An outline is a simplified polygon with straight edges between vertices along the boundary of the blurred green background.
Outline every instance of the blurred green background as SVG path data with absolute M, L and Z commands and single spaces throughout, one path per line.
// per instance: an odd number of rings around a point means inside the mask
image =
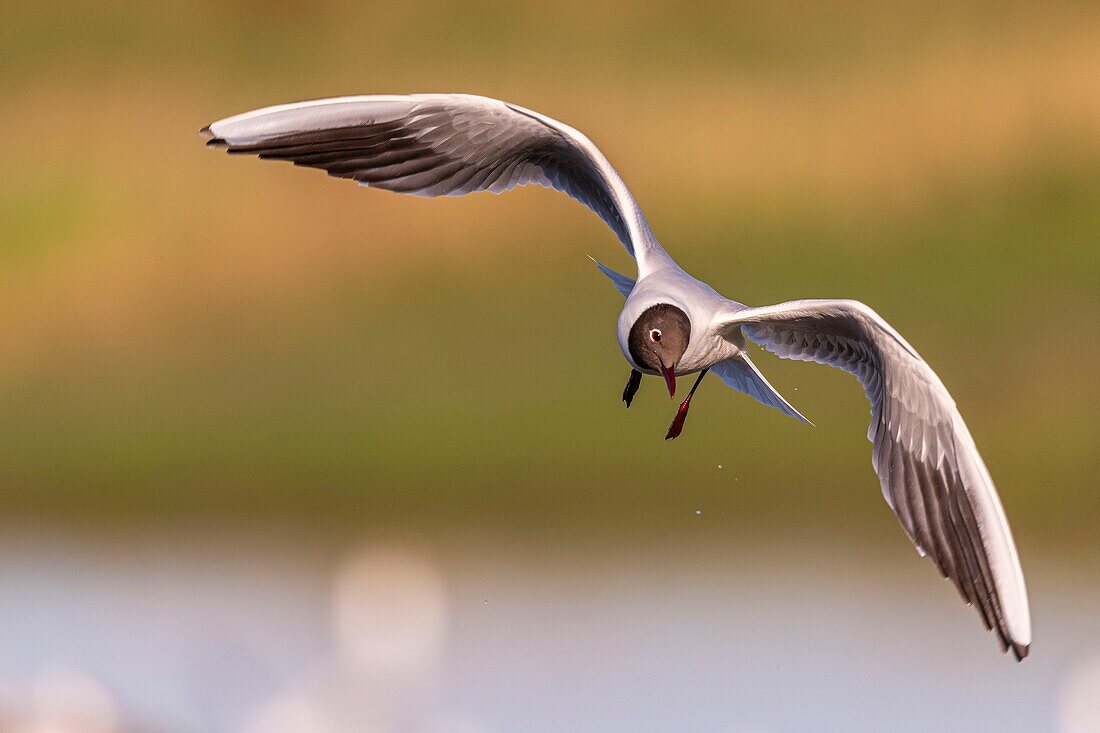
M 674 407 L 649 383 L 629 414 L 618 400 L 627 371 L 612 336 L 620 298 L 583 257 L 587 252 L 627 272 L 633 265 L 596 217 L 562 196 L 538 188 L 432 202 L 368 191 L 310 172 L 205 151 L 194 132 L 214 119 L 270 103 L 344 93 L 463 90 L 505 98 L 569 121 L 601 145 L 639 198 L 657 234 L 683 265 L 734 298 L 754 305 L 808 296 L 859 298 L 875 307 L 916 345 L 952 390 L 999 485 L 1014 526 L 1027 548 L 1091 532 L 1100 516 L 1096 490 L 1099 390 L 1094 386 L 1100 282 L 1100 9 L 1091 4 L 893 3 L 584 4 L 400 3 L 115 3 L 19 4 L 0 30 L 6 174 L 0 184 L 0 424 L 6 437 L 0 473 L 7 515 L 66 519 L 265 515 L 345 522 L 436 521 L 506 526 L 658 523 L 723 464 L 742 479 L 710 497 L 738 523 L 884 517 L 863 436 L 868 412 L 857 384 L 837 372 L 760 357 L 761 368 L 819 427 L 807 430 L 713 383 L 705 385 L 684 440 L 661 441 Z
M 740 636 L 818 628 L 771 617 L 793 589 L 764 593 L 759 619 L 737 618 L 759 580 L 692 627 L 690 611 L 722 596 L 649 562 L 654 554 L 695 557 L 698 540 L 720 549 L 703 562 L 727 591 L 756 546 L 775 572 L 819 591 L 865 593 L 879 628 L 834 609 L 839 629 L 881 628 L 882 640 L 919 632 L 898 654 L 887 642 L 830 658 L 856 679 L 878 664 L 910 671 L 913 710 L 929 714 L 945 680 L 991 669 L 986 708 L 968 708 L 968 721 L 1011 710 L 999 695 L 1036 695 L 1029 719 L 1049 723 L 1063 671 L 1071 669 L 1098 567 L 1100 398 L 1100 5 L 1086 2 L 888 2 L 586 3 L 70 2 L 19 3 L 0 11 L 0 123 L 5 151 L 0 193 L 0 472 L 6 543 L 0 623 L 39 623 L 18 655 L 0 658 L 0 729 L 5 731 L 3 675 L 31 674 L 48 647 L 59 658 L 80 645 L 59 631 L 86 620 L 78 578 L 144 578 L 126 563 L 148 551 L 169 565 L 141 565 L 187 599 L 203 569 L 222 571 L 206 544 L 238 558 L 239 578 L 191 596 L 223 609 L 222 591 L 265 573 L 305 592 L 356 539 L 413 535 L 457 593 L 457 628 L 481 611 L 481 571 L 512 558 L 505 577 L 527 581 L 527 563 L 562 553 L 578 564 L 530 571 L 570 600 L 576 645 L 601 625 L 576 609 L 614 608 L 591 573 L 637 580 L 640 597 L 620 610 L 642 613 L 679 581 L 686 638 L 744 649 Z M 999 488 L 1030 580 L 1045 657 L 1013 669 L 925 562 L 920 571 L 879 490 L 865 438 L 869 405 L 845 373 L 759 355 L 759 368 L 817 427 L 807 428 L 708 379 L 682 439 L 662 440 L 676 405 L 649 379 L 629 412 L 619 400 L 628 372 L 613 336 L 621 298 L 584 255 L 629 273 L 634 265 L 601 221 L 573 200 L 539 187 L 435 201 L 364 190 L 322 174 L 206 150 L 196 132 L 211 121 L 264 105 L 340 94 L 459 90 L 503 98 L 565 121 L 590 135 L 626 179 L 659 238 L 683 266 L 730 297 L 754 305 L 801 297 L 855 297 L 873 306 L 925 356 L 954 395 Z M 109 655 L 96 671 L 119 695 L 135 730 L 241 730 L 231 712 L 205 726 L 181 713 L 165 728 L 164 708 Z M 867 577 L 834 587 L 801 566 L 822 548 Z M 870 694 L 821 702 L 849 725 L 817 730 L 903 730 L 859 717 Z M 284 608 L 257 594 L 212 619 L 267 623 L 266 609 Z M 83 635 L 127 643 L 128 615 L 113 612 Z M 626 700 L 657 701 L 617 668 L 606 673 Z M 807 730 L 806 722 L 763 716 L 752 730 Z M 111 606 L 129 596 L 98 580 L 84 590 Z M 824 673 L 804 660 L 808 677 L 777 677 L 776 685 L 816 685 Z M 944 623 L 975 645 L 940 650 Z M 522 649 L 487 631 L 481 640 L 504 655 Z M 942 605 L 927 619 L 905 604 L 927 597 Z M 557 730 L 587 730 L 584 704 Z M 617 718 L 591 730 L 651 730 Z M 1100 690 L 1100 671 L 1071 689 Z M 178 628 L 154 612 L 158 633 Z M 515 638 L 541 640 L 539 626 Z

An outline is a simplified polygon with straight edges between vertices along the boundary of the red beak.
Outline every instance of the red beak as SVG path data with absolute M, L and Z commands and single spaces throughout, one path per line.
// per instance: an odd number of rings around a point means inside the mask
M 661 372 L 664 377 L 671 398 L 675 396 L 676 384 L 675 374 L 673 368 L 667 367 L 661 362 Z

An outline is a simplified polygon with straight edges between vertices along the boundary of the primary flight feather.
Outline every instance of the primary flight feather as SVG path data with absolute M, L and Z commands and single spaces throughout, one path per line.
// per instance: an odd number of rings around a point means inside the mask
M 860 381 L 871 403 L 872 462 L 887 501 L 918 550 L 930 556 L 944 577 L 950 578 L 967 603 L 976 606 L 985 624 L 1019 660 L 1027 655 L 1031 639 L 1028 598 L 1015 546 L 997 491 L 952 398 L 931 368 L 894 329 L 865 304 L 848 300 L 802 300 L 754 308 L 726 298 L 679 267 L 658 242 L 621 177 L 589 139 L 571 127 L 527 109 L 490 98 L 458 94 L 352 96 L 274 106 L 223 119 L 201 130 L 210 145 L 323 170 L 366 186 L 429 197 L 485 191 L 501 192 L 530 182 L 555 188 L 582 202 L 603 219 L 638 263 L 636 280 L 595 263 L 626 299 L 618 320 L 618 340 L 632 371 L 622 397 L 629 407 L 645 373 L 660 376 L 674 396 L 677 376 L 700 374 L 665 435 L 670 439 L 680 435 L 695 391 L 706 372 L 714 370 L 725 384 L 793 417 L 806 421 L 766 380 L 747 355 L 746 338 L 783 358 L 817 362 L 849 371 Z

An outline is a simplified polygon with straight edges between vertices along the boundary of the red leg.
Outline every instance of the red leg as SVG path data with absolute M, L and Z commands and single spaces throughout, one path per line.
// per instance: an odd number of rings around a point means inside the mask
M 681 403 L 674 419 L 669 428 L 665 438 L 667 440 L 673 439 L 679 436 L 682 432 L 690 406 L 691 400 L 702 379 L 710 368 L 701 371 L 699 375 L 685 400 Z

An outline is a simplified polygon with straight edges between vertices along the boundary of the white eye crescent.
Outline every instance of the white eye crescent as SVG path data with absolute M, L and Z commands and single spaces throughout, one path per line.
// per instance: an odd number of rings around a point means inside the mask
M 662 335 L 661 331 L 657 329 L 650 330 L 650 337 L 653 342 L 660 342 Z

